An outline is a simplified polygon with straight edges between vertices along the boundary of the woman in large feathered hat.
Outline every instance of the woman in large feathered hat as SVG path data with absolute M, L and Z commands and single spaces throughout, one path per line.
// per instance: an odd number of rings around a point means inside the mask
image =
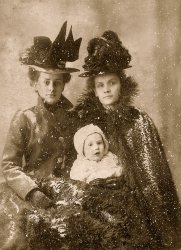
M 68 111 L 72 106 L 71 102 L 66 98 L 62 94 L 66 83 L 70 81 L 71 75 L 69 74 L 80 70 L 66 66 L 66 62 L 73 62 L 79 58 L 79 50 L 82 38 L 74 40 L 71 28 L 66 39 L 66 34 L 67 22 L 65 22 L 62 27 L 54 43 L 47 37 L 42 36 L 34 37 L 34 41 L 33 45 L 20 55 L 20 62 L 28 68 L 28 72 L 31 83 L 38 95 L 38 102 L 36 106 L 23 110 L 17 111 L 11 122 L 6 142 L 3 153 L 2 169 L 7 185 L 2 185 L 1 199 L 1 203 L 5 212 L 1 217 L 2 225 L 0 236 L 0 241 L 1 249 L 27 249 L 25 248 L 21 234 L 17 229 L 15 219 L 22 207 L 29 206 L 28 202 L 36 207 L 43 208 L 47 208 L 52 206 L 53 201 L 43 193 L 33 178 L 36 177 L 63 176 L 67 176 L 69 171 L 68 167 L 70 163 L 72 155 L 71 141 L 73 130 L 73 124 L 69 118 Z M 9 191 L 8 186 L 14 191 Z
M 79 118 L 80 127 L 92 123 L 98 126 L 103 130 L 107 137 L 110 145 L 110 150 L 119 157 L 124 164 L 123 175 L 125 180 L 120 183 L 118 179 L 97 180 L 94 184 L 98 187 L 104 185 L 110 194 L 114 188 L 119 188 L 126 202 L 127 208 L 124 206 L 122 215 L 129 217 L 134 215 L 135 203 L 142 216 L 142 223 L 136 223 L 136 217 L 131 224 L 124 226 L 128 233 L 121 240 L 124 246 L 123 249 L 178 249 L 181 242 L 181 214 L 180 205 L 161 141 L 156 128 L 150 117 L 144 112 L 132 106 L 133 97 L 137 94 L 137 83 L 130 77 L 126 77 L 125 70 L 130 67 L 131 56 L 128 50 L 124 47 L 117 34 L 112 31 L 105 31 L 102 36 L 91 39 L 88 45 L 88 55 L 85 59 L 85 63 L 83 67 L 85 72 L 80 75 L 82 77 L 87 77 L 87 90 L 82 95 L 79 100 L 75 110 Z M 116 207 L 119 202 L 113 198 Z M 129 188 L 125 192 L 125 186 Z M 103 203 L 107 198 L 103 197 Z M 132 231 L 137 234 L 132 235 Z M 144 236 L 139 238 L 140 234 Z M 134 241 L 138 235 L 137 241 Z

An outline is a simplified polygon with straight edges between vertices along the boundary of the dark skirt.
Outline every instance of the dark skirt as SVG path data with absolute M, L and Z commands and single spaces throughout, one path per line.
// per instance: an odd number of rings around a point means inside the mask
M 0 245 L 3 250 L 17 249 L 56 250 L 58 249 L 63 250 L 105 250 L 109 249 L 114 250 L 146 250 L 177 249 L 179 248 L 168 246 L 163 246 L 156 232 L 151 227 L 149 211 L 144 211 L 143 207 L 138 204 L 143 201 L 138 200 L 134 190 L 131 190 L 129 186 L 123 181 L 118 189 L 111 189 L 92 186 L 81 182 L 59 179 L 38 179 L 37 183 L 42 191 L 54 201 L 55 206 L 47 210 L 34 208 L 29 203 L 22 200 L 5 184 L 1 184 L 1 214 L 0 218 L 1 222 Z
M 1 199 L 0 208 L 0 245 L 2 250 L 8 250 L 12 249 L 21 250 L 26 249 L 27 245 L 26 237 L 24 233 L 23 232 L 22 233 L 20 220 L 22 211 L 24 211 L 24 209 L 31 209 L 31 205 L 27 202 L 24 201 L 14 193 L 12 189 L 5 183 L 1 183 L 0 186 L 0 201 Z

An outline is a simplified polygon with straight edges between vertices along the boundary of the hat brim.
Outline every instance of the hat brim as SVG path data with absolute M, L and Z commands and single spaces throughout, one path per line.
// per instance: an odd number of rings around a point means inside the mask
M 89 71 L 79 74 L 79 77 L 92 77 L 100 75 L 103 75 L 109 73 L 116 73 L 120 71 L 111 71 L 107 70 L 106 71 L 94 72 Z M 122 71 L 120 70 L 124 70 L 133 67 L 131 65 L 126 68 L 123 68 L 119 70 Z
M 30 67 L 40 72 L 42 72 L 50 74 L 62 74 L 69 73 L 78 72 L 81 70 L 74 68 L 61 68 L 63 69 L 59 68 L 45 68 L 34 65 L 27 65 Z
M 80 74 L 79 73 L 79 77 L 91 77 L 101 75 L 103 75 L 109 72 L 101 72 L 97 73 L 89 72 L 85 72 Z

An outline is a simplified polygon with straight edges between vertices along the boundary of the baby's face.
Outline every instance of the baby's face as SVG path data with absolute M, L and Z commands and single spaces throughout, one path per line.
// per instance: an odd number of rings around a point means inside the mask
M 96 133 L 89 135 L 86 139 L 84 145 L 84 154 L 86 158 L 92 161 L 96 161 L 97 162 L 101 160 L 103 158 L 104 154 L 105 148 L 102 136 L 100 134 Z

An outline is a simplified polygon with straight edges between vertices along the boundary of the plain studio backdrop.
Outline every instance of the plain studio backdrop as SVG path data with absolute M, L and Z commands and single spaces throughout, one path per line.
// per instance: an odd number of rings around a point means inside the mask
M 126 71 L 127 75 L 132 75 L 139 84 L 140 93 L 135 100 L 135 105 L 143 109 L 150 115 L 158 129 L 169 161 L 172 173 L 178 189 L 179 196 L 181 199 L 181 82 L 181 0 L 84 0 L 0 0 L 0 98 L 1 102 L 0 109 L 0 152 L 1 156 L 10 121 L 15 111 L 20 108 L 29 107 L 36 103 L 36 95 L 29 85 L 27 74 L 27 68 L 19 64 L 18 58 L 21 51 L 32 45 L 34 36 L 44 35 L 49 37 L 54 40 L 60 29 L 64 21 L 68 20 L 68 30 L 73 24 L 73 33 L 75 38 L 83 37 L 79 59 L 73 65 L 81 69 L 84 62 L 84 58 L 87 54 L 86 48 L 89 40 L 95 36 L 99 36 L 106 30 L 110 29 L 117 32 L 122 41 L 124 46 L 128 48 L 132 56 L 131 68 Z M 78 77 L 78 73 L 74 73 L 71 81 L 66 87 L 64 93 L 74 104 L 85 85 L 85 79 Z

